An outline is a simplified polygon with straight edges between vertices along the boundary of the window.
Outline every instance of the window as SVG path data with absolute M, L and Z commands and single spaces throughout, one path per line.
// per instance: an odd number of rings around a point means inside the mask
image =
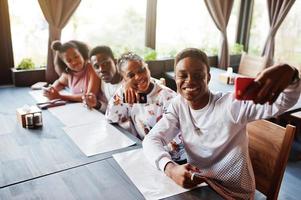
M 210 15 L 204 2 L 205 1 L 193 0 L 180 1 L 166 0 L 159 0 L 157 7 L 157 24 L 156 43 L 156 47 L 159 53 L 166 56 L 174 54 L 184 48 L 189 47 L 194 47 L 203 49 L 210 55 L 216 55 L 220 47 L 221 39 L 221 35 Z M 230 46 L 234 43 L 237 24 L 237 18 L 239 10 L 239 2 L 241 1 L 236 0 L 233 7 L 229 23 L 227 30 L 228 34 L 228 39 Z
M 45 66 L 47 61 L 48 37 L 49 37 L 48 30 L 48 24 L 43 15 L 37 0 L 8 0 L 9 6 L 10 19 L 12 38 L 12 42 L 14 57 L 14 62 L 16 67 L 23 58 L 31 58 L 37 67 Z
M 283 61 L 301 64 L 301 24 L 300 17 L 301 19 L 301 1 L 295 1 L 295 2 L 288 14 L 282 23 L 277 33 L 276 32 L 275 43 L 275 55 L 274 57 L 275 61 Z
M 126 50 L 132 50 L 137 52 L 137 49 L 141 49 L 144 48 L 145 32 L 146 1 L 147 0 L 113 0 L 109 1 L 105 0 L 90 0 L 88 1 L 82 1 L 67 25 L 63 30 L 62 35 L 62 41 L 66 41 L 74 39 L 82 41 L 86 43 L 92 48 L 98 45 L 108 45 L 113 49 L 114 53 L 118 55 Z
M 243 47 L 241 47 L 241 48 L 235 45 L 236 41 L 236 36 L 238 23 L 239 17 L 240 8 L 241 0 L 234 0 L 234 2 L 229 20 L 227 28 L 227 34 L 230 51 L 230 54 L 242 53 L 237 51 L 241 51 Z
M 269 28 L 268 13 L 266 1 L 258 0 L 254 0 L 254 5 L 252 19 L 250 31 L 249 46 L 249 50 L 247 51 L 251 54 L 260 56 L 263 50 L 264 45 L 268 35 Z

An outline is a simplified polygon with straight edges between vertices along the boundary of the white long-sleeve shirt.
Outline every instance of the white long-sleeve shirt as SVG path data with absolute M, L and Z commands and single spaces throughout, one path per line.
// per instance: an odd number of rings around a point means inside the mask
M 144 139 L 143 144 L 144 153 L 153 165 L 164 172 L 165 165 L 171 161 L 170 156 L 163 147 L 181 130 L 187 155 L 188 162 L 201 170 L 202 175 L 209 178 L 223 189 L 224 193 L 238 199 L 249 199 L 254 197 L 255 187 L 255 183 L 253 171 L 248 152 L 248 138 L 246 132 L 246 124 L 252 121 L 279 115 L 296 103 L 300 95 L 300 80 L 299 83 L 290 86 L 282 92 L 274 104 L 257 105 L 250 101 L 239 101 L 235 99 L 233 93 L 221 94 L 223 93 L 210 94 L 210 98 L 208 103 L 204 108 L 197 110 L 191 109 L 185 99 L 179 95 L 171 102 L 168 111 Z
M 116 92 L 122 85 L 122 81 L 119 81 L 121 82 L 115 84 L 107 83 L 102 80 L 101 83 L 101 90 L 98 98 L 101 104 L 101 108 L 100 109 L 101 112 L 105 113 L 108 105 L 109 100 L 113 97 Z

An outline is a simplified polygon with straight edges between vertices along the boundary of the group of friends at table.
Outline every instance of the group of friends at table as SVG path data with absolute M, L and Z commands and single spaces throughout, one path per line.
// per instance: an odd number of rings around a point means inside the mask
M 255 120 L 277 116 L 291 107 L 298 101 L 301 89 L 299 71 L 295 68 L 286 64 L 278 64 L 267 68 L 258 75 L 243 96 L 252 91 L 256 91 L 256 97 L 251 101 L 243 101 L 235 99 L 233 92 L 224 93 L 218 92 L 212 92 L 207 88 L 210 80 L 210 69 L 207 56 L 203 51 L 195 48 L 187 48 L 176 54 L 174 67 L 177 92 L 161 84 L 156 80 L 152 78 L 147 65 L 140 56 L 132 52 L 126 52 L 116 60 L 109 46 L 98 46 L 89 51 L 87 45 L 79 41 L 72 40 L 65 43 L 58 41 L 52 42 L 52 48 L 55 52 L 55 67 L 60 76 L 51 86 L 44 90 L 44 95 L 50 99 L 59 99 L 70 101 L 82 102 L 89 108 L 97 109 L 104 113 L 109 123 L 117 123 L 143 141 L 143 152 L 152 165 L 172 179 L 179 185 L 185 188 L 192 188 L 203 182 L 207 182 L 216 189 L 221 196 L 227 199 L 253 199 L 255 191 L 255 181 L 248 150 L 248 138 L 246 132 L 247 123 Z M 66 87 L 70 89 L 70 94 L 59 92 Z

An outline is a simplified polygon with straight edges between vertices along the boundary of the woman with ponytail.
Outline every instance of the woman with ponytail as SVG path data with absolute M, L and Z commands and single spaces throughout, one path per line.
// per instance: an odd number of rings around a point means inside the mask
M 89 50 L 86 44 L 76 40 L 72 40 L 63 44 L 59 41 L 54 41 L 51 47 L 55 52 L 55 56 L 54 60 L 55 68 L 60 77 L 54 82 L 52 86 L 44 91 L 44 95 L 50 99 L 60 99 L 68 101 L 76 101 L 81 102 L 84 94 L 92 93 L 96 95 L 99 90 L 100 82 L 96 74 L 91 65 L 88 61 L 88 54 Z M 68 87 L 70 91 L 70 94 L 65 94 L 58 92 L 66 87 Z

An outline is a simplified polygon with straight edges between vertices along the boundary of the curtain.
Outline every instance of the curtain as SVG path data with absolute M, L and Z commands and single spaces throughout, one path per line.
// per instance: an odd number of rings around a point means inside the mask
M 10 68 L 13 68 L 14 66 L 13 53 L 11 36 L 10 25 L 9 15 L 8 4 L 7 0 L 0 0 L 0 56 L 0 84 L 8 84 L 12 83 L 12 79 L 11 72 Z
M 219 60 L 218 67 L 221 68 L 225 69 L 229 67 L 230 61 L 228 44 L 227 37 L 227 26 L 230 16 L 234 0 L 204 0 L 207 8 L 211 16 L 217 27 L 220 31 L 222 35 L 222 43 L 220 51 L 218 58 Z
M 266 56 L 268 59 L 268 65 L 266 66 L 270 66 L 272 64 L 274 55 L 275 40 L 275 36 L 281 24 L 285 18 L 295 1 L 296 0 L 267 0 L 267 4 L 269 17 L 270 28 L 267 39 L 266 40 L 262 54 L 262 56 Z
M 145 46 L 150 48 L 155 49 L 156 43 L 156 20 L 157 4 L 157 0 L 147 0 L 147 6 L 146 17 L 146 21 L 145 40 Z
M 54 60 L 54 53 L 51 49 L 51 45 L 52 41 L 56 40 L 60 40 L 61 36 L 61 32 L 64 27 L 67 23 L 74 12 L 80 3 L 81 0 L 38 0 L 43 13 L 45 18 L 49 25 L 49 34 L 48 49 L 47 64 L 46 75 L 46 79 L 48 82 L 52 82 L 58 78 L 58 71 L 57 73 L 55 72 L 53 60 Z

